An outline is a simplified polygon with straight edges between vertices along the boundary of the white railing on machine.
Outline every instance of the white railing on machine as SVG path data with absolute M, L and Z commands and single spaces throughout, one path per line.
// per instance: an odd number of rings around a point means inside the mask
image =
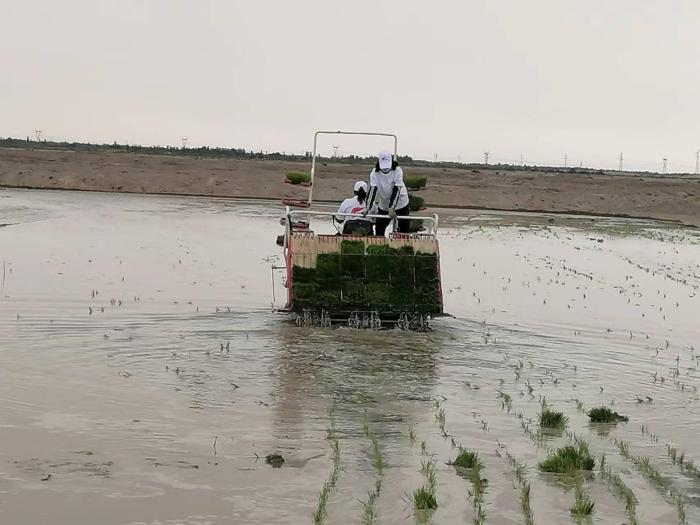
M 288 205 L 285 210 L 285 222 L 284 249 L 286 250 L 288 246 L 288 239 L 292 232 L 292 224 L 294 218 L 303 217 L 307 218 L 314 217 L 324 217 L 328 218 L 332 221 L 334 217 L 343 218 L 347 217 L 357 219 L 387 219 L 388 215 L 368 214 L 365 216 L 349 213 L 318 211 L 308 209 L 300 210 L 291 210 Z M 426 227 L 426 231 L 419 233 L 436 239 L 439 219 L 437 213 L 430 216 L 399 216 L 393 219 L 395 228 L 396 221 L 401 219 L 414 220 L 421 220 Z

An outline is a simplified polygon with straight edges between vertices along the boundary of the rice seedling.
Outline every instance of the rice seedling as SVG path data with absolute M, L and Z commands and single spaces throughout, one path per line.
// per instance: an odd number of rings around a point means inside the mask
M 533 431 L 530 426 L 530 420 L 527 421 L 521 420 L 521 428 L 524 434 L 528 436 L 538 448 L 542 446 L 544 441 L 544 437 L 542 433 L 538 431 L 536 432 Z
M 414 427 L 411 425 L 409 428 L 408 432 L 408 436 L 410 444 L 412 445 L 414 444 L 416 440 L 416 436 Z
M 467 492 L 472 500 L 475 513 L 474 524 L 477 525 L 483 524 L 486 518 L 486 514 L 483 509 L 484 497 L 488 483 L 488 479 L 482 477 L 483 466 L 480 461 L 476 461 L 470 471 L 469 480 L 472 485 L 472 490 Z
M 526 479 L 526 465 L 517 463 L 514 466 L 513 471 L 515 479 L 518 485 L 522 485 Z
M 510 395 L 499 390 L 497 390 L 498 394 L 498 396 L 502 401 L 502 409 L 507 409 L 507 410 L 509 414 L 512 408 L 512 398 Z
M 574 432 L 566 431 L 565 432 L 565 433 L 568 439 L 577 445 L 582 444 L 580 443 L 584 442 L 583 438 Z
M 675 447 L 673 447 L 667 444 L 667 455 L 671 461 L 673 465 L 678 465 L 682 471 L 686 471 L 690 473 L 696 473 L 694 464 L 692 460 L 686 460 L 685 456 L 685 452 L 679 450 Z
M 687 520 L 684 499 L 680 494 L 677 494 L 676 499 L 677 516 L 678 516 L 679 525 L 687 525 L 688 521 Z
M 336 433 L 336 428 L 335 411 L 336 405 L 334 401 L 329 408 L 328 412 L 329 422 L 329 426 L 327 432 L 328 438 L 334 437 Z
M 379 497 L 381 486 L 369 491 L 367 500 L 365 501 L 360 500 L 363 506 L 363 512 L 362 523 L 365 525 L 369 525 L 375 523 L 377 518 L 377 514 L 376 501 Z
M 363 425 L 363 430 L 365 435 L 371 442 L 374 454 L 375 484 L 373 489 L 368 492 L 367 501 L 362 502 L 363 506 L 363 524 L 368 525 L 375 523 L 377 515 L 376 505 L 376 501 L 381 493 L 383 480 L 384 464 L 383 457 L 376 434 L 370 430 L 367 411 L 365 410 Z
M 413 502 L 416 509 L 421 510 L 425 510 L 436 509 L 438 505 L 435 495 L 429 488 L 424 486 L 419 488 L 414 491 L 411 498 Z
M 426 486 L 434 492 L 436 488 L 436 461 L 432 456 L 426 460 L 421 460 L 421 471 L 426 479 L 427 484 Z
M 624 458 L 629 459 L 631 456 L 629 449 L 629 443 L 626 442 L 621 440 L 615 440 L 615 444 L 617 445 L 620 452 L 620 453 Z
M 376 501 L 378 494 L 374 491 L 370 491 L 368 495 L 367 501 L 360 500 L 363 506 L 363 514 L 362 521 L 363 525 L 368 525 L 376 523 L 377 516 L 376 505 Z
M 333 466 L 329 477 L 324 483 L 318 499 L 317 506 L 313 514 L 314 525 L 323 525 L 327 516 L 327 502 L 335 488 L 340 470 L 340 450 L 337 438 L 333 438 L 330 443 L 332 451 Z
M 612 411 L 606 407 L 598 407 L 589 410 L 588 415 L 591 422 L 596 423 L 615 423 L 619 421 L 626 422 L 630 419 L 629 418 Z
M 700 470 L 699 468 L 695 466 L 694 461 L 691 459 L 684 459 L 684 463 L 682 466 L 684 470 L 690 474 L 694 475 L 696 477 L 700 477 Z
M 574 506 L 570 509 L 571 513 L 579 519 L 592 514 L 595 504 L 588 495 L 584 493 L 582 481 L 579 479 L 576 484 L 575 489 L 575 499 Z
M 431 510 L 437 508 L 438 505 L 436 497 L 436 461 L 432 456 L 425 459 L 421 460 L 421 472 L 425 478 L 425 484 L 419 488 L 415 490 L 409 498 L 413 503 L 416 510 Z
M 370 433 L 369 425 L 368 414 L 367 410 L 364 411 L 363 420 L 363 434 L 367 437 L 369 437 Z
M 624 482 L 618 472 L 613 472 L 611 467 L 606 464 L 606 456 L 603 454 L 600 461 L 600 475 L 611 483 L 615 489 L 617 494 L 625 503 L 625 511 L 628 517 L 629 525 L 637 525 L 636 509 L 637 501 L 633 492 Z
M 606 457 L 604 453 L 601 456 L 600 462 L 599 465 L 599 471 L 601 475 L 604 475 L 606 468 Z
M 468 479 L 472 485 L 472 489 L 467 492 L 472 501 L 475 512 L 474 524 L 483 524 L 487 516 L 482 507 L 488 481 L 482 475 L 483 465 L 478 456 L 477 452 L 467 450 L 461 447 L 455 460 L 448 462 L 448 464 L 458 468 L 468 470 Z
M 296 185 L 310 182 L 310 176 L 308 173 L 298 172 L 289 172 L 286 174 L 286 178 L 289 183 Z
M 376 435 L 372 434 L 370 439 L 371 439 L 374 451 L 375 457 L 374 465 L 377 478 L 377 483 L 376 488 L 377 492 L 380 492 L 384 469 L 385 464 L 381 450 Z
M 572 401 L 574 401 L 579 412 L 585 412 L 584 405 L 582 401 L 576 398 L 573 398 Z
M 477 452 L 470 451 L 460 447 L 460 450 L 456 458 L 452 461 L 447 464 L 462 468 L 473 468 L 476 464 L 480 462 Z
M 647 456 L 639 457 L 641 456 L 633 456 L 631 459 L 638 469 L 652 481 L 661 487 L 666 489 L 667 482 L 660 472 L 651 462 L 650 458 Z
M 525 525 L 534 525 L 534 518 L 530 503 L 530 497 L 531 487 L 529 483 L 521 483 L 520 498 L 522 512 L 525 519 Z
M 485 522 L 486 518 L 486 514 L 481 505 L 479 505 L 476 510 L 476 514 L 473 522 L 474 524 L 475 525 L 483 525 Z
M 675 466 L 677 457 L 677 452 L 678 452 L 676 447 L 671 447 L 671 446 L 667 444 L 667 455 L 671 460 L 671 461 Z
M 568 446 L 560 448 L 555 452 L 550 454 L 546 459 L 538 464 L 539 469 L 544 472 L 563 474 L 573 474 L 581 470 L 592 470 L 595 465 L 595 459 L 591 457 L 586 443 L 582 442 L 575 446 Z
M 329 477 L 324 483 L 318 498 L 317 506 L 313 514 L 314 525 L 321 525 L 325 522 L 327 515 L 327 502 L 335 488 L 340 472 L 340 452 L 339 441 L 336 435 L 335 419 L 334 415 L 335 411 L 334 403 L 329 410 L 329 427 L 327 430 L 327 437 L 332 453 L 332 468 Z
M 630 452 L 629 443 L 621 440 L 614 440 L 622 456 L 627 460 L 634 464 L 637 469 L 638 470 L 661 489 L 666 490 L 668 486 L 668 482 L 661 474 L 651 462 L 649 457 L 634 455 Z
M 534 393 L 534 388 L 529 381 L 529 378 L 526 383 L 526 387 L 528 391 L 528 394 L 532 397 L 534 397 L 533 391 Z
M 506 457 L 511 466 L 515 480 L 520 489 L 520 499 L 521 507 L 524 519 L 525 525 L 534 525 L 534 516 L 530 504 L 530 494 L 531 490 L 530 485 L 527 481 L 526 476 L 526 465 L 518 462 L 509 452 L 506 452 Z
M 539 423 L 540 427 L 544 428 L 557 429 L 561 429 L 565 428 L 568 422 L 568 418 L 561 412 L 554 411 L 546 408 L 540 412 L 539 417 Z
M 435 418 L 438 423 L 441 433 L 445 439 L 448 435 L 445 425 L 446 425 L 446 414 L 444 409 L 440 408 L 436 414 Z

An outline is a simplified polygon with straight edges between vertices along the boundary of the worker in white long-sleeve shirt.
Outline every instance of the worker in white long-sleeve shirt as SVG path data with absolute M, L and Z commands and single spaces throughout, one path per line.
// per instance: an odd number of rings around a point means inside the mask
M 403 172 L 397 161 L 393 159 L 391 154 L 387 151 L 383 151 L 378 154 L 377 162 L 370 175 L 370 188 L 367 209 L 372 209 L 375 203 L 378 204 L 378 215 L 388 215 L 387 219 L 381 218 L 376 218 L 375 229 L 376 235 L 381 236 L 385 235 L 386 228 L 391 221 L 398 216 L 409 216 L 409 203 L 408 192 L 403 180 Z M 410 219 L 398 219 L 398 232 L 409 233 Z
M 363 181 L 357 181 L 354 185 L 353 190 L 354 196 L 343 201 L 338 210 L 338 214 L 351 214 L 354 216 L 341 215 L 336 218 L 342 225 L 340 231 L 346 235 L 372 235 L 373 220 L 365 217 L 367 212 L 374 213 L 371 209 L 367 207 L 368 185 Z

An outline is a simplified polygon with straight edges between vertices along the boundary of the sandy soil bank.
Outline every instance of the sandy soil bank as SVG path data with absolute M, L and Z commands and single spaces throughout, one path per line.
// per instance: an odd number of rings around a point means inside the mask
M 307 163 L 264 160 L 197 159 L 181 157 L 104 152 L 83 152 L 0 148 L 0 186 L 142 193 L 158 193 L 278 199 L 285 197 L 305 197 L 308 189 L 284 183 L 286 171 L 310 169 Z M 428 176 L 428 187 L 420 192 L 428 206 L 476 208 L 528 211 L 562 212 L 628 216 L 671 220 L 700 227 L 700 179 L 648 177 L 632 174 L 595 175 L 487 170 L 472 170 L 436 167 L 409 167 L 404 168 L 407 174 Z M 317 200 L 338 201 L 351 194 L 351 181 L 367 178 L 370 166 L 343 164 L 319 164 L 314 194 Z

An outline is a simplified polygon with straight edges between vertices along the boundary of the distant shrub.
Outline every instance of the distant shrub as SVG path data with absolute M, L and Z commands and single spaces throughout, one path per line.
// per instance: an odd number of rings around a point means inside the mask
M 286 175 L 287 180 L 292 184 L 298 184 L 310 182 L 310 175 L 306 173 L 300 172 L 288 172 Z
M 424 206 L 424 198 L 418 196 L 410 195 L 409 196 L 409 205 L 410 211 L 417 211 L 421 210 Z
M 426 187 L 427 177 L 415 176 L 404 176 L 404 183 L 408 189 L 421 189 Z

